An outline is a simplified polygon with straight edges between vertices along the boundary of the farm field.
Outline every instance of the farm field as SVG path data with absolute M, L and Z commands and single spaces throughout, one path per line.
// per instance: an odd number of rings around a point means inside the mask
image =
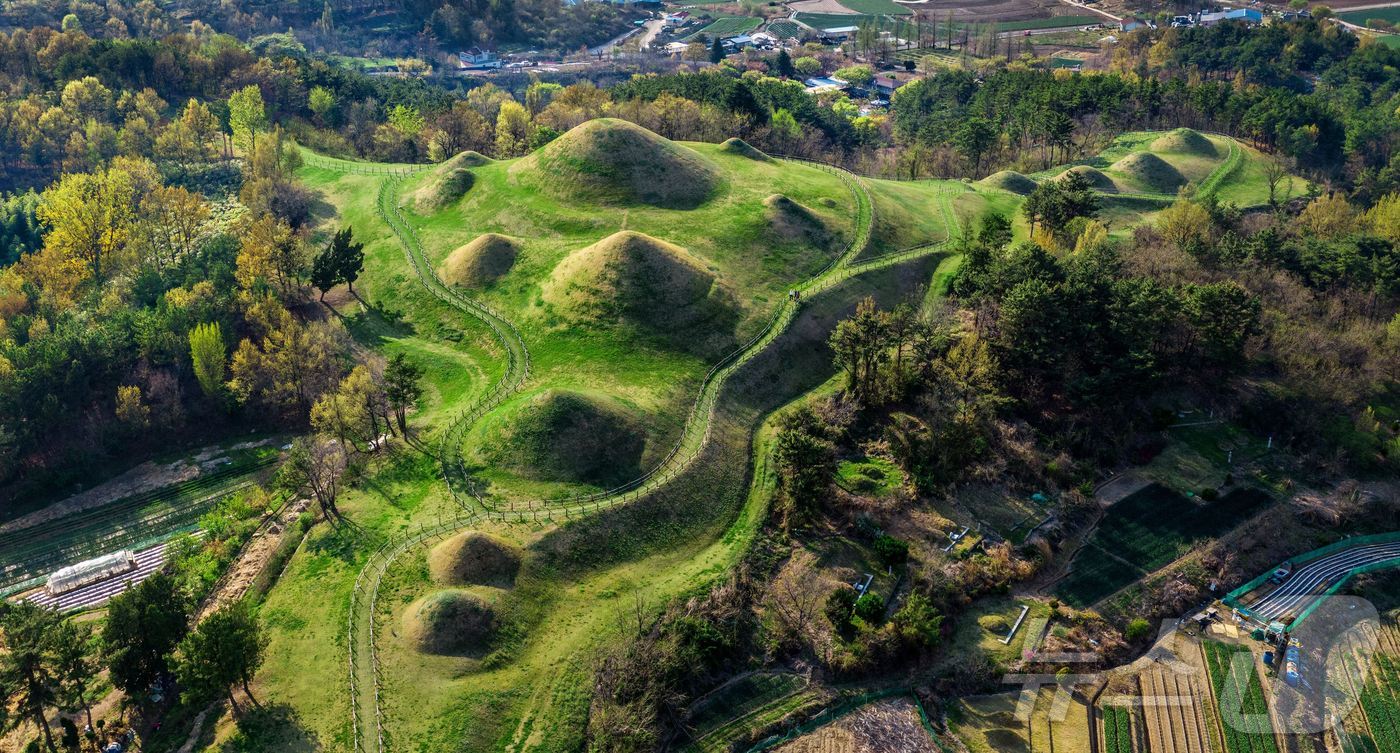
M 702 37 L 713 37 L 723 35 L 741 34 L 755 29 L 762 24 L 762 19 L 748 16 L 721 16 L 715 16 L 712 22 L 686 38 L 686 41 L 694 40 Z
M 1079 606 L 1087 606 L 1130 584 L 1145 574 L 1161 567 L 1180 557 L 1198 543 L 1218 536 L 1262 509 L 1271 499 L 1264 492 L 1250 488 L 1234 489 L 1213 502 L 1185 497 L 1159 484 L 1151 484 L 1110 507 L 1082 551 L 1075 557 L 1070 572 L 1056 587 L 1055 592 L 1067 602 Z
M 924 726 L 918 708 L 910 697 L 898 697 L 873 702 L 859 708 L 832 722 L 771 749 L 776 753 L 846 753 L 850 751 L 917 751 L 932 750 L 933 741 Z
M 1082 699 L 1066 690 L 1042 688 L 1035 697 L 1030 714 L 1024 718 L 1018 705 L 1021 699 L 1020 691 L 986 696 L 978 696 L 954 701 L 948 711 L 949 728 L 971 753 L 1048 753 L 1052 751 L 1089 751 L 1088 710 Z
M 1372 20 L 1380 20 L 1390 23 L 1391 25 L 1400 24 L 1400 6 L 1391 6 L 1393 7 L 1375 8 L 1367 10 L 1343 11 L 1336 14 L 1339 19 L 1360 26 L 1368 26 L 1368 22 Z
M 1222 716 L 1227 716 L 1233 721 L 1222 725 L 1225 753 L 1277 753 L 1278 745 L 1269 718 L 1269 711 L 1262 685 L 1254 666 L 1257 659 L 1251 651 L 1212 640 L 1206 640 L 1201 645 L 1204 654 L 1216 705 Z
M 847 14 L 800 12 L 794 15 L 794 20 L 811 27 L 819 31 L 829 29 L 856 26 L 869 22 L 874 22 L 882 26 L 889 22 L 881 22 L 881 17 L 869 14 Z
M 842 5 L 857 13 L 876 15 L 888 15 L 893 16 L 912 15 L 913 11 L 908 6 L 888 0 L 839 0 Z
M 85 511 L 0 534 L 0 589 L 12 589 L 22 583 L 33 581 L 60 567 L 123 549 L 146 547 L 193 529 L 201 517 L 230 492 L 252 481 L 255 474 L 270 467 L 280 455 L 274 446 L 254 449 L 230 451 L 225 464 L 188 481 L 123 498 Z

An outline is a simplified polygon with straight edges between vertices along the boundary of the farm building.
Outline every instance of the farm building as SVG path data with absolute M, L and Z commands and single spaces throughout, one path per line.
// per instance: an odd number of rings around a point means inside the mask
M 808 94 L 818 94 L 841 91 L 847 88 L 849 84 L 839 79 L 828 77 L 807 78 L 804 82 Z
M 137 560 L 131 551 L 123 550 L 68 566 L 55 571 L 48 576 L 46 590 L 49 595 L 57 595 L 137 569 Z
M 1241 8 L 1212 13 L 1202 13 L 1198 23 L 1203 26 L 1208 26 L 1227 21 L 1237 21 L 1252 25 L 1262 24 L 1263 17 L 1262 13 L 1254 9 Z

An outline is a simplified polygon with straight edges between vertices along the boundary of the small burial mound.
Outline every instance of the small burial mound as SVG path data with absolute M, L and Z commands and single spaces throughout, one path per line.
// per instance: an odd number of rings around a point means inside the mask
M 778 242 L 796 242 L 808 244 L 824 249 L 831 241 L 831 234 L 825 223 L 809 209 L 801 204 L 781 194 L 773 194 L 764 199 L 763 203 L 765 215 L 770 232 Z
M 722 142 L 720 146 L 721 150 L 727 153 L 741 156 L 758 161 L 773 161 L 770 156 L 743 140 L 736 137 L 732 137 Z
M 1072 174 L 1078 174 L 1085 178 L 1092 189 L 1105 192 L 1117 192 L 1117 187 L 1113 180 L 1106 174 L 1099 170 L 1089 166 L 1081 165 L 1070 168 L 1059 175 L 1056 179 L 1063 179 Z
M 610 488 L 640 476 L 645 441 L 641 422 L 622 407 L 606 399 L 565 391 L 549 390 L 535 396 L 509 420 L 500 442 L 492 453 L 491 460 L 528 478 L 545 481 L 582 482 Z
M 512 545 L 491 535 L 478 532 L 466 532 L 452 537 L 434 547 L 428 555 L 429 572 L 433 581 L 441 585 L 453 586 L 466 585 L 481 585 L 505 588 L 512 586 L 521 564 L 521 553 Z
M 574 128 L 511 167 L 511 175 L 520 182 L 563 200 L 606 203 L 618 205 L 643 204 L 667 208 L 684 209 L 694 208 L 710 197 L 721 184 L 719 172 L 705 157 L 637 125 L 616 119 L 604 118 L 589 121 Z
M 1155 154 L 1148 152 L 1130 154 L 1113 164 L 1113 170 L 1127 179 L 1153 192 L 1162 193 L 1174 193 L 1188 181 L 1177 169 Z
M 486 653 L 497 626 L 497 617 L 494 609 L 480 598 L 466 591 L 455 589 L 446 589 L 431 594 L 409 605 L 402 618 L 403 634 L 417 650 L 428 654 L 463 656 L 477 656 Z
M 518 244 L 513 238 L 493 233 L 486 233 L 453 251 L 440 265 L 438 271 L 439 276 L 445 283 L 471 287 L 485 286 L 495 282 L 512 268 L 518 254 Z
M 412 194 L 415 209 L 421 213 L 430 213 L 438 211 L 460 200 L 474 184 L 475 176 L 471 171 L 463 166 L 438 171 L 421 187 Z
M 481 167 L 493 163 L 494 159 L 473 150 L 466 150 L 455 155 L 442 163 L 442 168 L 448 170 L 460 168 L 472 168 Z
M 976 182 L 980 185 L 1021 195 L 1026 195 L 1032 192 L 1037 187 L 1037 183 L 1032 179 L 1018 172 L 1009 170 L 1001 170 L 986 177 Z
M 737 317 L 730 295 L 703 263 L 683 248 L 635 231 L 620 231 L 565 257 L 542 287 L 543 299 L 559 316 L 577 323 L 628 324 L 668 338 L 693 338 L 696 328 L 706 324 L 710 331 L 731 332 Z
M 1175 154 L 1187 154 L 1210 157 L 1218 156 L 1217 147 L 1207 137 L 1196 131 L 1188 128 L 1179 128 L 1159 137 L 1150 144 L 1151 151 L 1160 153 Z

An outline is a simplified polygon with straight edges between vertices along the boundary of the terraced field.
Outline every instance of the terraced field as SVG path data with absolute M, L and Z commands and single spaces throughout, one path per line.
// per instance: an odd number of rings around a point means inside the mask
M 194 529 L 199 519 L 224 496 L 251 483 L 253 475 L 271 466 L 279 457 L 275 447 L 231 452 L 227 463 L 186 482 L 127 497 L 92 509 L 28 527 L 0 534 L 0 590 L 12 590 L 64 566 L 122 549 L 142 548 Z

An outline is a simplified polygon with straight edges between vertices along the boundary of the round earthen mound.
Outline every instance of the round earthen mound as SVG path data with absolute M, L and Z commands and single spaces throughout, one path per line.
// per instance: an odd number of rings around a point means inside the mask
M 631 480 L 640 475 L 645 442 L 643 422 L 625 407 L 609 398 L 557 390 L 549 390 L 536 395 L 508 417 L 499 441 L 489 453 L 491 462 L 534 480 L 585 483 L 609 487 Z
M 409 605 L 404 614 L 402 624 L 405 637 L 419 651 L 435 655 L 476 656 L 486 652 L 497 627 L 497 617 L 493 608 L 477 596 L 463 590 L 447 589 L 431 594 Z
M 694 151 L 629 122 L 602 117 L 577 126 L 511 167 L 509 172 L 517 181 L 564 200 L 622 205 L 642 204 L 666 208 L 685 209 L 697 207 L 713 195 L 721 183 L 719 172 L 708 159 Z
M 1076 174 L 1085 178 L 1092 189 L 1105 192 L 1117 192 L 1117 187 L 1113 180 L 1108 175 L 1093 167 L 1081 165 L 1073 167 L 1060 174 L 1056 179 L 1063 179 L 1072 174 Z
M 521 564 L 521 555 L 517 548 L 502 540 L 491 535 L 478 532 L 465 532 L 452 537 L 434 547 L 428 555 L 429 571 L 433 581 L 441 585 L 453 586 L 466 585 L 480 585 L 508 588 L 512 586 Z
M 471 287 L 479 287 L 492 284 L 509 272 L 516 260 L 519 250 L 518 245 L 514 239 L 494 233 L 487 233 L 456 249 L 443 261 L 438 270 L 439 276 L 445 283 Z
M 1159 193 L 1174 193 L 1188 181 L 1176 168 L 1155 154 L 1148 152 L 1141 152 L 1126 156 L 1113 165 L 1113 171 L 1148 191 Z
M 1179 128 L 1159 137 L 1151 143 L 1150 148 L 1153 152 L 1163 153 L 1188 154 L 1211 157 L 1218 156 L 1217 148 L 1209 139 L 1197 131 L 1187 128 Z
M 782 194 L 773 194 L 764 199 L 763 204 L 769 228 L 775 239 L 780 242 L 800 242 L 819 247 L 826 247 L 831 239 L 831 235 L 824 222 L 809 209 L 801 204 Z
M 758 161 L 773 161 L 770 156 L 743 140 L 736 137 L 722 142 L 720 146 L 722 151 Z
M 1022 195 L 1027 195 L 1036 189 L 1037 183 L 1032 179 L 1018 172 L 1009 170 L 1004 170 L 992 174 L 976 182 L 986 187 Z

